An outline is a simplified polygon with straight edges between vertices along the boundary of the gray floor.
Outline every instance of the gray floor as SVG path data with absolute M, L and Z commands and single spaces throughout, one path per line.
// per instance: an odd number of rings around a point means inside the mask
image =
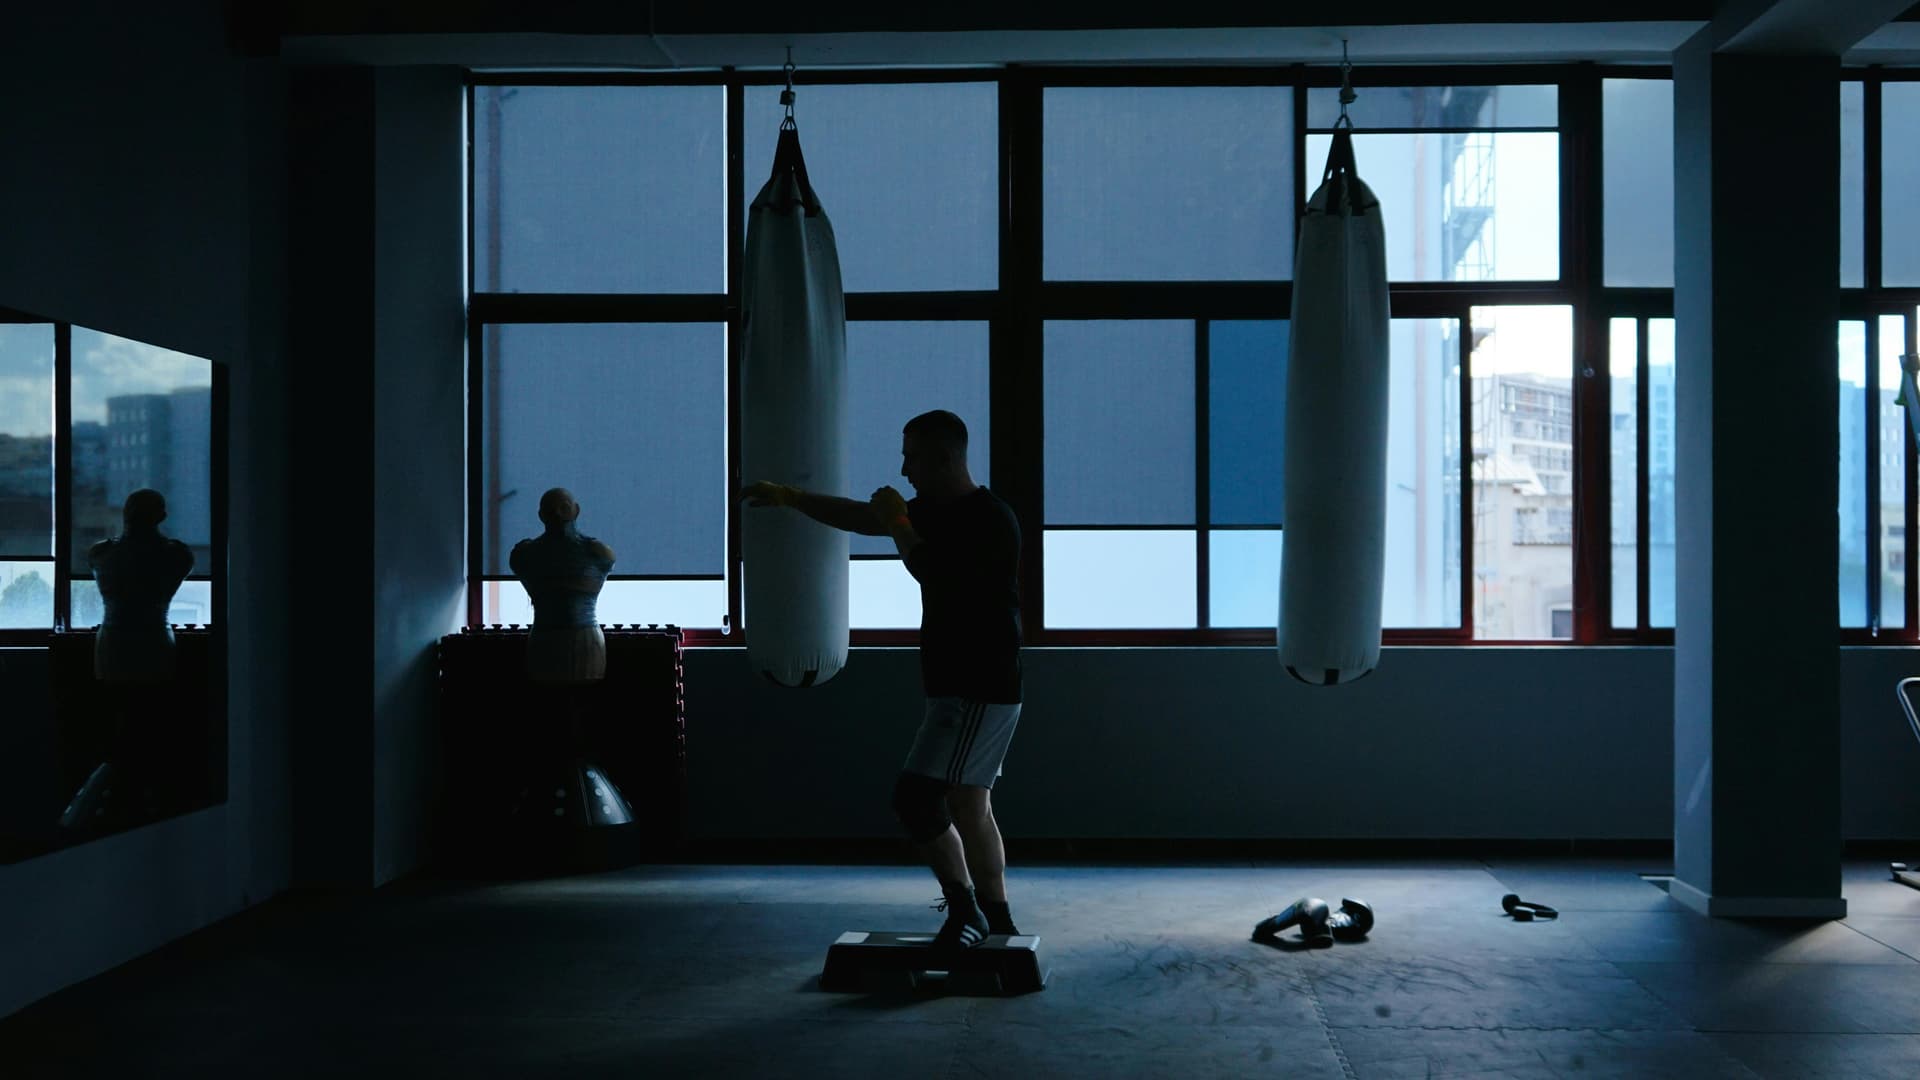
M 1054 975 L 1044 992 L 1013 998 L 825 994 L 814 985 L 828 944 L 844 929 L 924 929 L 938 924 L 931 876 L 907 867 L 660 867 L 534 883 L 400 886 L 360 901 L 278 901 L 36 1005 L 0 1024 L 0 1076 L 413 1076 L 1180 1077 L 1920 1077 L 1920 893 L 1890 882 L 1874 863 L 1848 867 L 1849 920 L 1803 927 L 1707 920 L 1682 910 L 1626 860 L 1510 860 L 1439 860 L 1363 866 L 1044 867 L 1015 870 L 1016 918 L 1050 950 Z M 1369 899 L 1381 918 L 1371 941 L 1312 952 L 1275 950 L 1246 940 L 1253 922 L 1302 894 Z M 1498 907 L 1508 890 L 1562 909 L 1558 923 L 1513 924 Z

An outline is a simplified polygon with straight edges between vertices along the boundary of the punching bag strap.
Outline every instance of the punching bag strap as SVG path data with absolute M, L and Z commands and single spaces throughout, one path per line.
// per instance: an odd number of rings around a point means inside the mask
M 1357 97 L 1351 83 L 1352 66 L 1347 53 L 1347 43 L 1344 38 L 1342 43 L 1341 86 L 1339 94 L 1340 113 L 1334 125 L 1333 138 L 1323 172 L 1322 183 L 1327 192 L 1326 210 L 1330 213 L 1338 213 L 1347 199 L 1348 190 L 1347 181 L 1357 173 L 1352 142 L 1353 124 L 1346 109 Z M 1355 214 L 1362 212 L 1362 208 L 1356 205 L 1352 208 Z
M 779 98 L 786 112 L 779 128 L 779 135 L 770 176 L 777 178 L 784 172 L 791 172 L 795 178 L 802 203 L 808 216 L 817 216 L 820 211 L 820 203 L 810 184 L 793 114 L 795 95 L 793 87 L 794 65 L 791 58 L 791 46 L 783 69 L 787 83 Z
M 820 211 L 820 203 L 810 183 L 796 127 L 784 123 L 780 130 L 771 175 L 774 179 L 786 172 L 791 172 L 795 179 L 801 201 L 808 216 L 817 216 Z
M 1351 122 L 1343 115 L 1337 122 L 1323 173 L 1322 184 L 1327 193 L 1326 213 L 1337 214 L 1348 200 L 1347 181 L 1357 173 L 1352 143 Z M 1357 214 L 1362 210 L 1356 204 L 1352 211 Z

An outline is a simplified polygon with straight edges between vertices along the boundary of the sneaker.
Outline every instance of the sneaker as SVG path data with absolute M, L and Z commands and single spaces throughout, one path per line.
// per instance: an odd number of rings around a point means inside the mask
M 1011 919 L 1009 903 L 1005 902 L 981 901 L 980 906 L 988 919 L 990 935 L 1018 936 L 1020 932 Z
M 933 908 L 947 912 L 947 918 L 931 944 L 931 948 L 936 951 L 972 948 L 982 943 L 990 933 L 988 923 L 974 903 L 950 905 L 949 898 L 943 897 Z

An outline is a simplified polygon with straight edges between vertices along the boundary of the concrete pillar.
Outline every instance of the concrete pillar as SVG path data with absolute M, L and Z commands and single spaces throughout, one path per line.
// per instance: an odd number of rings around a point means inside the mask
M 1675 55 L 1678 548 L 1674 734 L 1675 898 L 1709 915 L 1842 918 L 1837 564 L 1838 61 L 1835 55 L 1769 55 L 1716 51 L 1716 36 L 1705 31 Z

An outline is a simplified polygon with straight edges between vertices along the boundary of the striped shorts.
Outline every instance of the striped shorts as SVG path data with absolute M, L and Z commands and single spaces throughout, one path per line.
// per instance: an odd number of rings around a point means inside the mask
M 1001 773 L 1001 767 L 1019 718 L 1022 705 L 979 702 L 957 697 L 928 697 L 924 719 L 902 767 L 903 771 L 928 776 L 953 784 L 991 788 Z

